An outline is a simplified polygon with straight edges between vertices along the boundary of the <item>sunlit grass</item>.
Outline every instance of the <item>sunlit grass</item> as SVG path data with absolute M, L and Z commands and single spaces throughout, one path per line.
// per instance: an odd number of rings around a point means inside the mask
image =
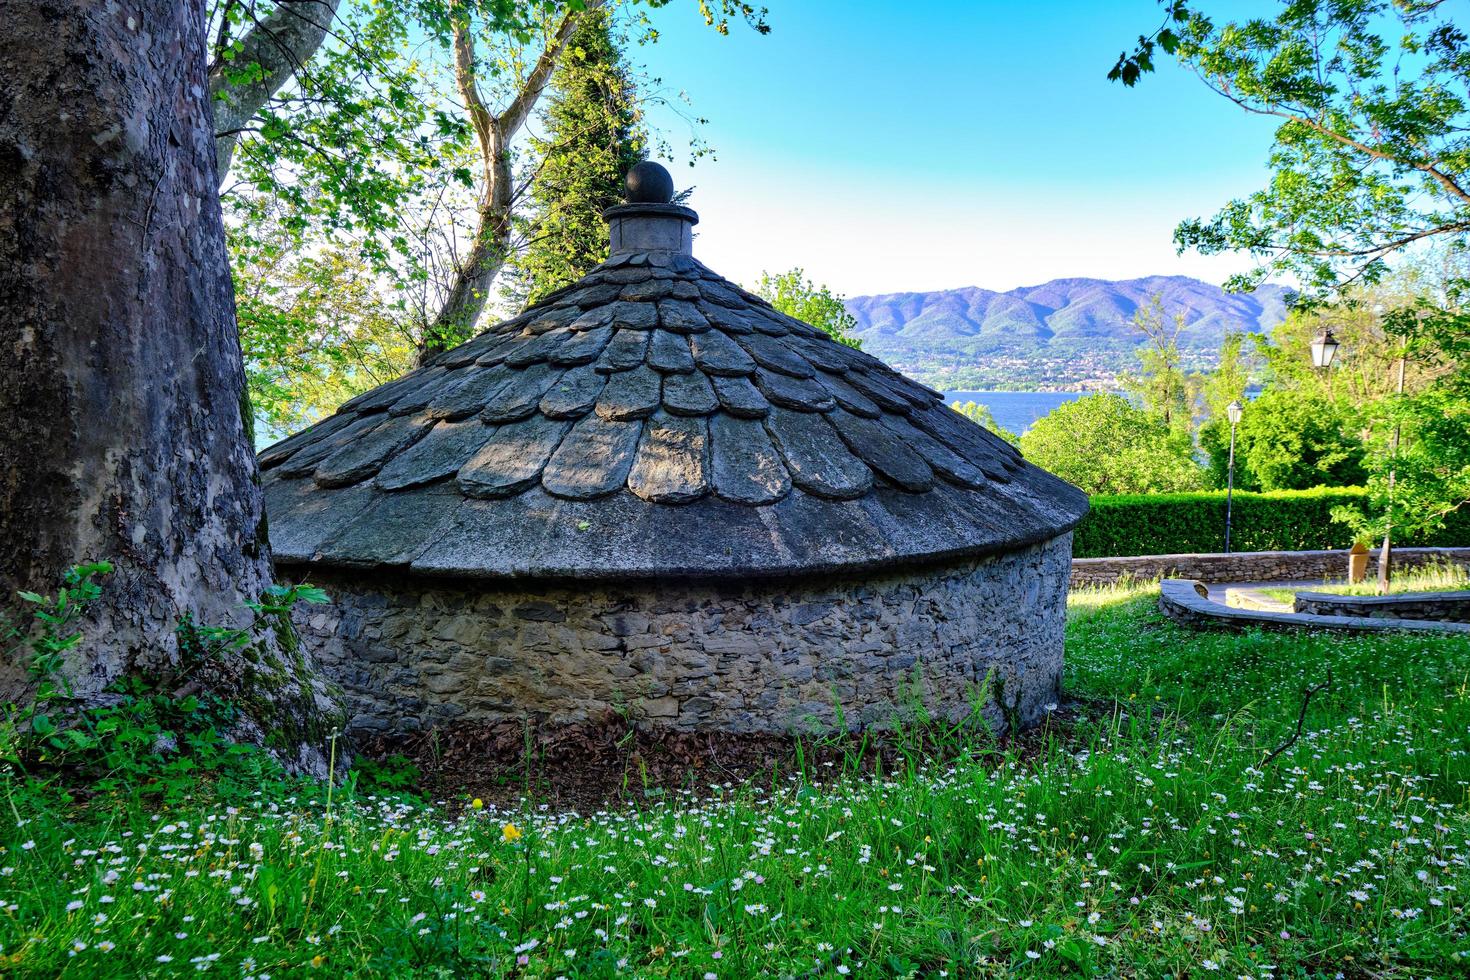
M 1159 578 L 1145 579 L 1123 577 L 1116 584 L 1094 586 L 1086 585 L 1073 588 L 1068 595 L 1069 622 L 1074 623 L 1097 612 L 1130 604 L 1141 597 L 1157 595 Z
M 206 968 L 254 977 L 317 968 L 331 975 L 650 976 L 1211 976 L 1445 976 L 1460 972 L 1470 951 L 1464 907 L 1470 849 L 1470 644 L 1457 637 L 1190 633 L 1157 616 L 1150 586 L 1078 593 L 1068 633 L 1067 690 L 1090 706 L 1082 724 L 997 756 L 983 734 L 949 762 L 870 777 L 839 778 L 840 766 L 803 774 L 776 788 L 723 786 L 634 808 L 582 814 L 550 812 L 531 802 L 512 812 L 467 808 L 454 819 L 432 804 L 365 798 L 334 802 L 330 821 L 320 793 L 266 789 L 255 799 L 152 813 L 133 806 L 40 810 L 19 794 L 0 860 L 0 968 L 46 975 L 160 975 Z M 1266 762 L 1294 733 L 1305 687 L 1327 679 L 1333 684 L 1308 704 L 1300 739 Z
M 1470 591 L 1470 567 L 1444 562 L 1429 564 L 1422 567 L 1394 574 L 1390 581 L 1390 594 L 1421 592 Z M 1294 588 L 1261 588 L 1261 593 L 1276 601 L 1291 604 L 1299 591 L 1311 591 L 1345 595 L 1378 595 L 1374 570 L 1370 568 L 1369 579 L 1361 583 L 1334 583 Z

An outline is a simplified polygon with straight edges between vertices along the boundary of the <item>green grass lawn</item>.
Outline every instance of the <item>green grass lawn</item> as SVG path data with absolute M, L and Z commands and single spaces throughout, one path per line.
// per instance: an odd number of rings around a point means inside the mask
M 1087 704 L 1086 719 L 998 754 L 982 736 L 946 763 L 914 763 L 877 777 L 841 777 L 840 766 L 772 787 L 730 786 L 632 809 L 580 814 L 466 809 L 459 819 L 424 803 L 339 796 L 330 803 L 311 787 L 267 786 L 257 796 L 150 811 L 123 801 L 44 809 L 12 785 L 0 865 L 0 971 L 86 976 L 165 975 L 209 969 L 240 976 L 334 975 L 493 976 L 940 976 L 1413 977 L 1460 975 L 1470 963 L 1465 905 L 1470 886 L 1470 643 L 1459 637 L 1191 633 L 1160 619 L 1148 590 L 1090 592 L 1073 597 L 1066 689 Z M 1301 738 L 1268 764 L 1264 759 L 1294 733 L 1305 688 L 1328 679 L 1332 686 L 1308 702 Z

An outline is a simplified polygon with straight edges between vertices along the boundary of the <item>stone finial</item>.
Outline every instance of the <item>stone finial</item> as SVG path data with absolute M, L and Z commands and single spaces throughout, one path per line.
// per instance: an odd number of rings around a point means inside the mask
M 629 204 L 672 204 L 675 191 L 672 178 L 666 168 L 654 161 L 644 161 L 631 168 L 625 178 L 625 198 Z
M 692 226 L 698 222 L 698 216 L 693 210 L 673 203 L 674 185 L 669 172 L 661 165 L 651 160 L 634 165 L 625 178 L 625 192 L 628 203 L 608 209 L 603 215 L 609 224 L 611 255 L 639 252 L 674 252 L 687 255 L 692 253 Z

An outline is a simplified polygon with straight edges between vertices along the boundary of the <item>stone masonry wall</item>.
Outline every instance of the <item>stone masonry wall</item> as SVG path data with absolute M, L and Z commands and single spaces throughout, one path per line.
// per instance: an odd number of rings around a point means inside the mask
M 1318 580 L 1347 577 L 1348 552 L 1344 550 L 1241 552 L 1227 554 L 1188 554 L 1076 559 L 1072 561 L 1071 580 L 1072 587 L 1110 584 L 1124 578 L 1147 580 L 1161 578 L 1193 579 L 1210 584 L 1237 582 Z M 1400 570 L 1449 561 L 1470 568 L 1470 548 L 1395 548 L 1391 554 L 1394 567 Z M 1377 549 L 1369 555 L 1369 576 L 1376 574 Z
M 347 691 L 355 730 L 404 732 L 454 724 L 529 718 L 556 723 L 577 722 L 619 710 L 652 726 L 742 732 L 783 732 L 791 729 L 883 726 L 917 700 L 933 715 L 957 721 L 981 698 L 990 723 L 1003 727 L 1008 717 L 1031 723 L 1059 696 L 1071 534 L 1025 550 L 964 563 L 847 580 L 765 581 L 738 585 L 667 581 L 610 586 L 518 586 L 389 578 L 380 573 L 311 575 L 334 599 L 330 606 L 304 607 L 297 622 L 323 670 Z M 1007 710 L 999 708 L 987 677 L 998 679 Z
M 1321 592 L 1299 592 L 1294 603 L 1295 611 L 1319 615 L 1371 617 L 1387 619 L 1470 623 L 1470 591 L 1434 593 L 1425 592 L 1383 596 L 1360 596 L 1338 595 Z

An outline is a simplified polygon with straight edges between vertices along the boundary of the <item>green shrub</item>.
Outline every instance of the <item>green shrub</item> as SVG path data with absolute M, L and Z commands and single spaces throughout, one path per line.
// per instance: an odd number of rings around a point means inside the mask
M 1193 448 L 1188 433 L 1163 421 L 1163 417 L 1134 406 L 1129 400 L 1116 394 L 1096 393 L 1066 402 L 1036 422 L 1017 443 L 1027 460 L 1089 493 L 1151 493 L 1192 491 L 1204 487 L 1204 472 L 1193 457 Z
M 1222 491 L 1175 494 L 1137 495 L 1099 495 L 1091 497 L 1091 510 L 1075 532 L 1074 557 L 1090 557 L 1223 552 L 1227 495 Z M 1350 547 L 1349 531 L 1330 517 L 1333 507 L 1364 503 L 1367 490 L 1357 487 L 1325 488 L 1263 493 L 1235 492 L 1232 522 L 1232 551 L 1306 550 Z M 1450 513 L 1444 528 L 1431 534 L 1394 541 L 1398 546 L 1470 546 L 1470 513 Z

